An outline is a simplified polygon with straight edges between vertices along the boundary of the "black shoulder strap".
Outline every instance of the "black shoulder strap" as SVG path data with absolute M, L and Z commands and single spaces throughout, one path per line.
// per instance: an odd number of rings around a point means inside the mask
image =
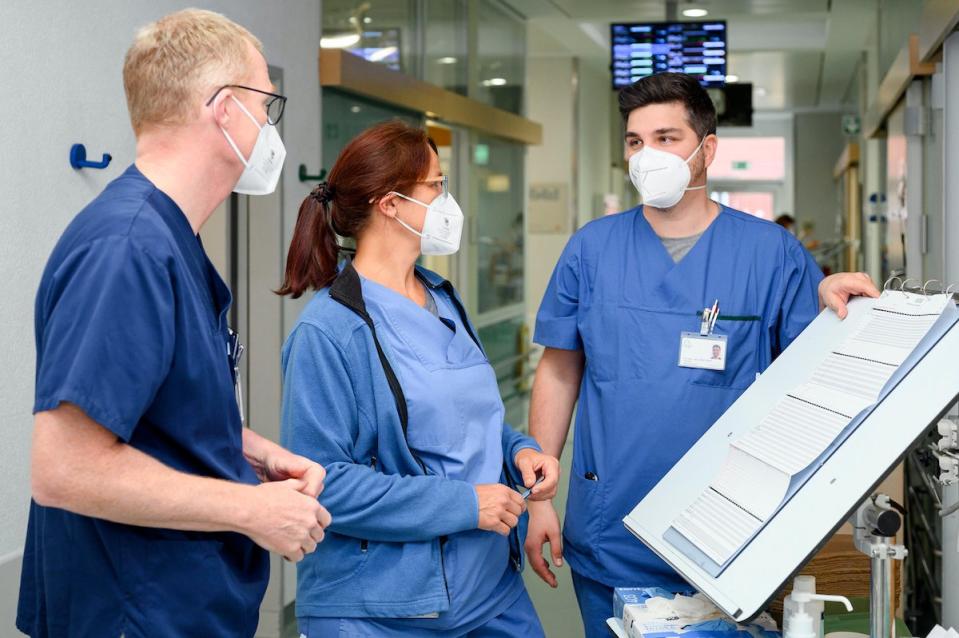
M 396 404 L 404 437 L 407 433 L 408 423 L 408 413 L 404 394 L 397 377 L 377 337 L 373 321 L 366 309 L 359 276 L 351 262 L 347 263 L 331 285 L 330 296 L 354 312 L 362 318 L 370 329 L 380 362 L 385 374 Z

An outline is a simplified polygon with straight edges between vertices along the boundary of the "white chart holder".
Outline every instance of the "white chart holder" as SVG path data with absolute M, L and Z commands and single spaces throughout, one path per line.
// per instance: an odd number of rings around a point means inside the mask
M 768 603 L 899 463 L 911 446 L 939 419 L 959 395 L 959 324 L 955 324 L 763 529 L 717 578 L 708 574 L 663 537 L 679 514 L 703 492 L 725 462 L 730 442 L 756 425 L 779 401 L 784 392 L 802 384 L 827 353 L 840 344 L 873 305 L 874 299 L 854 298 L 849 305 L 849 317 L 842 322 L 831 312 L 822 312 L 683 457 L 623 521 L 627 528 L 729 616 L 737 620 L 747 620 L 764 610 Z

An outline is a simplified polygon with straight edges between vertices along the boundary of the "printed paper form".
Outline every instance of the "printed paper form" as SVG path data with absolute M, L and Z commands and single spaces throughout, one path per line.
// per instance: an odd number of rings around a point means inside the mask
M 859 329 L 837 349 L 836 353 L 872 362 L 883 363 L 889 366 L 899 366 L 918 344 L 942 313 L 950 299 L 950 295 L 939 295 L 928 297 L 906 293 L 897 292 L 884 294 L 873 308 L 867 319 Z
M 722 565 L 760 529 L 763 522 L 736 505 L 714 489 L 708 488 L 671 526 L 692 543 L 718 565 Z
M 790 481 L 788 475 L 735 448 L 730 448 L 726 463 L 710 488 L 685 512 L 674 522 L 673 527 L 688 539 L 697 545 L 714 561 L 721 564 L 749 539 L 775 510 L 781 501 Z
M 885 293 L 862 323 L 840 347 L 828 354 L 804 384 L 787 393 L 756 427 L 732 444 L 725 464 L 708 489 L 674 521 L 672 527 L 719 566 L 724 565 L 739 552 L 798 487 L 790 489 L 791 481 L 825 453 L 859 413 L 877 401 L 883 387 L 926 334 L 950 301 L 949 296 L 925 297 L 903 293 Z
M 844 394 L 811 383 L 802 386 L 782 399 L 758 426 L 733 443 L 732 447 L 742 450 L 785 474 L 787 478 L 798 473 L 818 458 L 857 414 L 870 403 L 866 399 Z M 785 494 L 785 488 L 780 495 L 780 500 Z

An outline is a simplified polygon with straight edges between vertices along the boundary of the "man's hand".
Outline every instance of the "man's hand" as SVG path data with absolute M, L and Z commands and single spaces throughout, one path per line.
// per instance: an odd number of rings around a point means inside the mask
M 303 493 L 314 498 L 318 497 L 322 491 L 326 472 L 321 465 L 307 458 L 293 453 L 267 439 L 256 434 L 246 427 L 243 433 L 243 451 L 246 459 L 261 482 L 284 481 L 291 478 L 301 480 L 303 485 Z
M 517 452 L 514 459 L 514 464 L 523 476 L 524 485 L 532 490 L 529 498 L 533 501 L 550 500 L 555 494 L 560 475 L 560 468 L 559 461 L 554 457 L 531 448 L 525 448 Z M 536 481 L 538 476 L 543 476 L 543 481 L 536 485 Z
M 548 541 L 554 566 L 559 567 L 563 566 L 563 553 L 562 538 L 558 516 L 551 502 L 542 502 L 529 505 L 530 516 L 525 545 L 525 550 L 528 562 L 535 573 L 552 588 L 557 588 L 557 579 L 543 555 L 543 547 Z
M 303 483 L 302 492 L 307 495 L 316 498 L 323 492 L 326 470 L 319 464 L 307 458 L 290 452 L 282 448 L 274 453 L 267 459 L 268 481 L 283 481 L 289 479 L 300 479 Z
M 279 466 L 289 473 L 302 471 L 305 478 L 263 483 L 255 486 L 180 472 L 118 439 L 115 434 L 94 421 L 79 407 L 65 403 L 55 409 L 37 413 L 33 436 L 32 457 L 32 494 L 40 504 L 118 523 L 146 527 L 209 532 L 234 531 L 248 536 L 261 546 L 296 561 L 314 550 L 331 521 L 330 515 L 309 492 L 322 488 L 322 474 L 317 478 L 316 464 L 295 460 L 300 458 L 287 452 L 278 456 Z M 253 433 L 244 433 L 244 454 L 250 459 L 250 449 L 264 450 L 283 449 Z
M 331 516 L 314 497 L 307 495 L 305 481 L 298 479 L 289 479 L 282 481 L 267 482 L 251 488 L 242 531 L 259 545 L 267 550 L 281 554 L 288 560 L 295 562 L 303 559 L 306 554 L 312 553 L 325 536 L 325 528 L 331 524 Z
M 845 319 L 848 313 L 847 304 L 851 296 L 880 297 L 880 292 L 867 273 L 859 273 L 838 273 L 828 276 L 820 283 L 819 288 L 820 309 L 829 308 L 836 312 L 840 319 Z

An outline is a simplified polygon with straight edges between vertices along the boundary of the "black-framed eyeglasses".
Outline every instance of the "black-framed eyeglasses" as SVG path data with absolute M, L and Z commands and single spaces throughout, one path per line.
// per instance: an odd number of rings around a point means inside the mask
M 213 94 L 206 104 L 206 106 L 210 106 L 220 91 L 229 88 L 238 88 L 252 91 L 272 97 L 265 104 L 269 124 L 276 125 L 282 117 L 287 99 L 285 96 L 242 85 L 231 84 L 222 86 Z

